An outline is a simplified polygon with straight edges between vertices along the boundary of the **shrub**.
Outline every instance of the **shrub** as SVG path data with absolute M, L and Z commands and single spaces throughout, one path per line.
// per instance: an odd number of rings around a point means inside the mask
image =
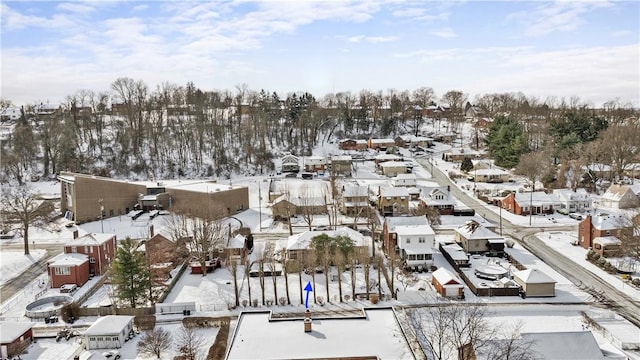
M 631 283 L 635 286 L 640 286 L 640 278 L 636 278 L 632 280 Z
M 150 330 L 154 329 L 156 321 L 156 319 L 155 315 L 138 315 L 134 317 L 134 323 L 139 330 Z
M 242 306 L 246 308 L 248 304 L 248 300 L 244 299 L 246 300 L 242 300 Z
M 280 297 L 279 299 L 279 303 L 282 307 L 283 306 L 286 304 L 286 298 L 284 297 Z

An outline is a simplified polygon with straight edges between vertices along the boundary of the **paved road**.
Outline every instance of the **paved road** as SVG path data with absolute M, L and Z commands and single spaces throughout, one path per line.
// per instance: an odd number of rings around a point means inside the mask
M 20 275 L 10 280 L 0 287 L 0 298 L 2 302 L 9 299 L 28 285 L 33 280 L 45 272 L 47 267 L 46 264 L 49 259 L 63 252 L 61 244 L 38 244 L 35 248 L 39 250 L 46 249 L 46 254 L 40 260 L 33 264 L 24 272 Z M 16 250 L 21 251 L 25 250 L 22 244 L 11 244 L 9 245 L 3 245 L 0 247 L 0 251 L 10 250 L 14 251 Z M 31 246 L 29 250 L 34 251 L 33 246 Z
M 537 225 L 533 228 L 517 225 L 512 223 L 489 210 L 483 212 L 484 205 L 461 190 L 443 173 L 436 167 L 433 172 L 433 179 L 442 185 L 450 185 L 453 193 L 457 199 L 469 207 L 475 209 L 490 221 L 499 224 L 502 220 L 502 233 L 518 240 L 522 246 L 578 286 L 591 294 L 603 304 L 611 308 L 631 322 L 640 328 L 640 301 L 629 296 L 608 283 L 607 281 L 592 273 L 576 263 L 545 244 L 534 235 L 543 227 Z M 548 229 L 555 231 L 577 230 L 577 225 L 559 226 L 548 226 Z M 425 169 L 430 170 L 432 166 L 427 159 L 417 160 Z

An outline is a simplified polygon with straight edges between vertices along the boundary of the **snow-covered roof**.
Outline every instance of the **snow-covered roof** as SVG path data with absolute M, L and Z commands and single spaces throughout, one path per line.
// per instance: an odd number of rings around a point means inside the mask
M 564 202 L 569 201 L 589 201 L 589 196 L 587 192 L 584 188 L 579 188 L 574 191 L 570 189 L 553 189 L 553 193 L 559 200 Z
M 382 167 L 382 168 L 401 167 L 407 168 L 407 164 L 403 162 L 399 161 L 387 161 L 382 163 L 381 162 L 378 166 Z
M 327 163 L 327 159 L 325 157 L 317 156 L 308 156 L 304 158 L 304 164 L 307 165 L 323 165 Z
M 515 193 L 515 198 L 516 202 L 525 206 L 529 206 L 530 204 L 533 206 L 551 205 L 555 203 L 554 199 L 544 192 L 540 191 L 536 191 L 532 193 L 531 192 L 523 193 Z
M 140 199 L 142 201 L 156 201 L 157 199 L 157 195 L 143 195 L 145 196 L 141 196 Z
M 246 237 L 240 234 L 238 234 L 234 237 L 229 239 L 227 246 L 227 248 L 234 249 L 240 249 L 244 248 Z
M 576 331 L 572 332 L 556 332 L 534 333 L 522 333 L 521 336 L 525 343 L 531 344 L 530 350 L 534 354 L 543 359 L 583 360 L 604 360 L 605 358 L 600 348 L 593 335 L 590 331 Z
M 595 244 L 599 244 L 603 246 L 612 245 L 619 245 L 622 243 L 621 240 L 614 236 L 607 236 L 603 237 L 597 237 L 593 239 L 593 243 Z
M 494 175 L 507 175 L 510 173 L 506 171 L 501 169 L 495 168 L 489 168 L 487 169 L 483 169 L 473 170 L 472 174 L 477 175 L 485 176 Z
M 394 139 L 390 139 L 386 138 L 388 139 L 370 139 L 371 143 L 374 144 L 380 144 L 391 143 L 395 143 L 395 141 Z
M 35 325 L 35 323 L 27 322 L 22 322 L 2 321 L 0 324 L 0 343 L 7 344 L 11 343 L 16 340 Z
M 461 280 L 455 275 L 442 266 L 435 271 L 433 272 L 432 277 L 436 279 L 441 285 L 445 285 L 451 282 L 461 285 Z
M 363 246 L 368 245 L 365 241 L 364 236 L 358 232 L 347 227 L 342 227 L 335 230 L 321 231 L 309 231 L 289 236 L 286 248 L 288 250 L 304 250 L 308 249 L 313 238 L 318 235 L 325 234 L 330 237 L 335 237 L 342 236 L 347 237 L 353 240 L 355 246 Z
M 469 240 L 474 239 L 503 239 L 501 236 L 481 225 L 474 221 L 469 221 L 464 225 L 455 229 L 454 231 Z
M 613 201 L 618 201 L 622 199 L 626 195 L 630 192 L 634 194 L 634 195 L 640 192 L 640 186 L 636 189 L 629 185 L 612 184 L 607 190 L 601 197 L 603 199 L 607 199 Z
M 513 273 L 513 277 L 517 277 L 527 284 L 557 283 L 556 281 L 541 271 L 537 269 L 528 269 L 519 271 Z
M 286 154 L 281 158 L 281 162 L 284 164 L 292 164 L 290 163 L 298 164 L 299 160 L 295 155 L 290 154 Z
M 380 161 L 381 160 L 386 160 L 390 161 L 395 160 L 400 160 L 404 157 L 393 154 L 389 154 L 385 153 L 383 154 L 381 154 L 374 157 L 374 160 Z
M 94 336 L 103 335 L 117 335 L 121 333 L 123 329 L 125 329 L 133 320 L 135 316 L 113 315 L 108 315 L 106 316 L 100 317 L 85 331 L 84 335 Z
M 89 233 L 69 241 L 64 246 L 80 246 L 87 245 L 96 246 L 101 245 L 113 238 L 117 237 L 115 234 L 93 233 Z
M 625 216 L 621 214 L 607 214 L 601 213 L 592 217 L 592 224 L 596 229 L 603 230 L 612 230 L 619 229 L 632 225 L 631 221 Z
M 236 329 L 231 340 L 227 360 L 244 359 L 262 359 L 345 358 L 356 358 L 365 357 L 370 358 L 408 360 L 414 358 L 411 350 L 395 315 L 391 308 L 363 309 L 364 316 L 355 318 L 329 318 L 315 319 L 312 312 L 312 332 L 304 332 L 303 319 L 291 320 L 272 320 L 269 312 L 243 312 L 238 319 Z M 282 342 L 286 338 L 286 344 Z
M 454 244 L 442 245 L 443 250 L 447 252 L 453 260 L 469 260 L 469 258 L 467 254 L 459 244 L 454 243 Z
M 396 227 L 406 225 L 429 225 L 428 219 L 424 216 L 402 216 L 398 217 L 386 217 L 385 219 L 389 232 L 395 232 Z
M 368 187 L 366 186 L 352 185 L 345 185 L 343 189 L 342 197 L 364 197 L 368 196 Z
M 403 174 L 398 174 L 392 179 L 397 180 L 416 180 L 417 178 L 417 176 L 415 174 L 411 173 L 401 173 Z
M 407 188 L 401 187 L 381 187 L 380 190 L 380 196 L 385 197 L 408 197 L 409 195 Z
M 400 236 L 409 236 L 430 235 L 435 236 L 435 233 L 431 226 L 422 224 L 423 225 L 399 225 L 395 227 L 395 232 Z
M 331 157 L 331 161 L 352 161 L 352 157 L 349 155 L 336 155 Z
M 48 262 L 49 265 L 54 267 L 65 266 L 77 266 L 82 264 L 88 261 L 88 256 L 84 254 L 74 253 L 62 253 L 50 259 Z

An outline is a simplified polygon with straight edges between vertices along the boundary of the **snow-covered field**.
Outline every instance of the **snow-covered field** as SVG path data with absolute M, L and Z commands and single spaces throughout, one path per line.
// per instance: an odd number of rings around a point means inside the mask
M 44 256 L 46 252 L 45 250 L 30 250 L 30 255 L 25 255 L 23 251 L 10 251 L 4 250 L 0 252 L 0 287 L 8 281 L 16 277 L 26 270 Z

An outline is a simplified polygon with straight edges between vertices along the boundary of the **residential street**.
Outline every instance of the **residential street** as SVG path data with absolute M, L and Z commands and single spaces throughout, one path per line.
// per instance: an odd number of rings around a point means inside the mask
M 502 223 L 502 233 L 518 240 L 522 246 L 578 286 L 593 295 L 601 304 L 614 310 L 640 328 L 640 301 L 633 299 L 617 289 L 601 278 L 597 276 L 545 244 L 533 234 L 540 232 L 540 225 L 533 228 L 516 225 L 503 218 Z M 443 173 L 436 167 L 432 167 L 427 158 L 417 160 L 427 170 L 433 169 L 433 180 L 442 185 L 450 185 L 455 197 L 469 207 L 473 209 L 488 220 L 500 225 L 500 216 L 489 210 L 483 211 L 484 206 L 461 190 Z M 548 228 L 554 231 L 577 230 L 577 226 L 554 226 Z
M 62 246 L 59 244 L 38 244 L 35 248 L 47 250 L 46 255 L 20 275 L 12 279 L 0 287 L 0 292 L 2 301 L 9 299 L 25 287 L 32 281 L 40 275 L 46 272 L 46 265 L 48 260 L 62 252 Z M 1 245 L 0 250 L 16 250 L 23 251 L 24 247 L 23 244 L 11 244 L 9 245 Z M 29 250 L 34 250 L 34 246 L 32 245 Z

